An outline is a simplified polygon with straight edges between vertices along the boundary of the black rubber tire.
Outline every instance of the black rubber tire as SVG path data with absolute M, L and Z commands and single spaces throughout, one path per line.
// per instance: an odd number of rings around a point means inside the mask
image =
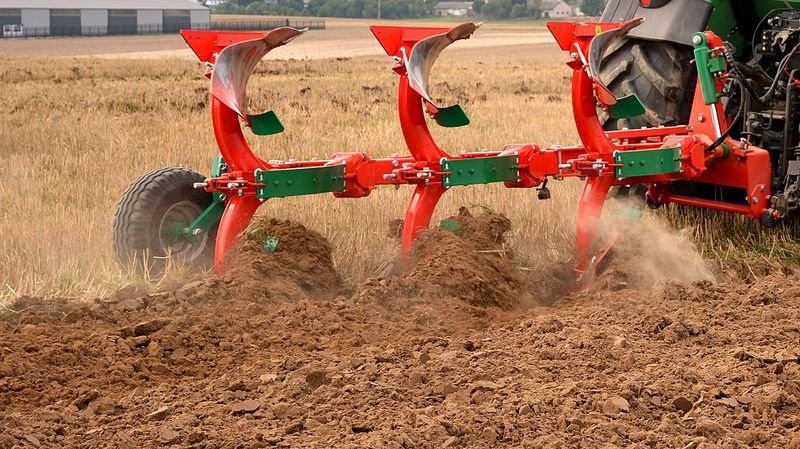
M 631 38 L 622 38 L 613 43 L 606 51 L 601 60 L 598 77 L 619 98 L 635 93 L 647 111 L 641 116 L 616 120 L 602 112 L 601 119 L 606 130 L 613 130 L 625 128 L 631 129 L 663 125 L 668 126 L 688 123 L 692 104 L 696 76 L 696 72 L 691 62 L 693 55 L 691 48 L 683 45 L 660 41 L 653 41 Z
M 598 77 L 619 98 L 635 93 L 646 109 L 645 115 L 621 119 L 613 119 L 603 111 L 598 111 L 605 130 L 636 129 L 643 127 L 670 126 L 688 123 L 692 104 L 696 75 L 691 62 L 693 55 L 691 48 L 679 44 L 630 38 L 622 38 L 611 45 L 602 57 Z M 629 197 L 645 203 L 646 185 L 634 185 L 613 188 L 610 195 L 618 197 Z
M 156 279 L 162 277 L 169 262 L 176 262 L 195 268 L 205 268 L 211 265 L 216 238 L 217 226 L 212 227 L 201 241 L 191 247 L 191 254 L 174 255 L 163 243 L 161 227 L 165 216 L 176 205 L 181 204 L 189 208 L 188 214 L 204 210 L 213 202 L 213 195 L 201 189 L 195 189 L 193 185 L 204 181 L 205 176 L 184 168 L 163 168 L 151 172 L 141 177 L 125 191 L 117 206 L 112 225 L 113 249 L 117 262 L 123 270 L 133 269 L 137 273 Z

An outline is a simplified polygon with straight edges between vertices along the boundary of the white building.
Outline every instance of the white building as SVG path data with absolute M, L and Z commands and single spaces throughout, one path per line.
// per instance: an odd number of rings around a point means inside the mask
M 437 3 L 434 7 L 434 13 L 438 16 L 465 16 L 473 14 L 472 6 L 472 2 L 445 1 Z
M 575 7 L 571 6 L 562 0 L 543 0 L 541 3 L 541 12 L 543 18 L 566 18 L 576 16 L 577 12 Z
M 0 0 L 0 27 L 7 29 L 15 25 L 21 25 L 23 34 L 27 36 L 48 35 L 70 35 L 125 34 L 175 32 L 181 29 L 208 29 L 210 22 L 210 9 L 191 0 Z

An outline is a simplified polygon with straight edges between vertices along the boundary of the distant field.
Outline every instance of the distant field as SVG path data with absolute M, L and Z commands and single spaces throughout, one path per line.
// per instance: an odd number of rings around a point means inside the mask
M 141 36 L 121 36 L 41 39 L 0 40 L 0 55 L 13 56 L 97 56 L 107 58 L 156 59 L 171 57 L 195 58 L 179 35 L 145 35 Z M 275 50 L 269 57 L 275 59 L 319 59 L 341 57 L 372 56 L 382 55 L 383 51 L 368 29 L 370 24 L 390 24 L 395 25 L 413 23 L 401 21 L 380 21 L 364 19 L 326 19 L 326 30 L 310 31 L 289 46 Z M 465 51 L 478 58 L 488 54 L 492 58 L 498 58 L 496 51 L 502 52 L 500 59 L 521 56 L 529 53 L 554 55 L 559 52 L 550 34 L 540 26 L 513 26 L 484 24 L 472 40 L 458 44 L 459 51 Z M 230 20 L 262 20 L 268 18 L 255 16 L 224 16 Z M 430 22 L 416 22 L 430 25 Z

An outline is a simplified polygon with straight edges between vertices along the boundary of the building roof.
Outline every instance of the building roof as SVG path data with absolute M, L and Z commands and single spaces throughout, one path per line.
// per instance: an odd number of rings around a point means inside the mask
M 31 9 L 140 9 L 156 9 L 161 10 L 166 9 L 189 10 L 208 10 L 208 8 L 191 0 L 0 0 L 0 8 Z
M 434 7 L 434 9 L 472 9 L 472 2 L 445 1 L 437 3 Z

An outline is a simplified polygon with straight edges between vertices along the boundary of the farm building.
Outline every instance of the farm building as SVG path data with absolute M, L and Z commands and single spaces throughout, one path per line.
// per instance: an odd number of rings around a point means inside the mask
M 460 16 L 473 15 L 472 2 L 446 1 L 437 3 L 434 7 L 434 13 L 438 16 Z
M 0 0 L 0 24 L 5 34 L 14 33 L 26 36 L 37 36 L 123 34 L 174 32 L 185 28 L 208 29 L 210 20 L 210 9 L 190 0 Z
M 573 7 L 562 0 L 543 0 L 541 3 L 542 18 L 561 18 L 572 17 L 578 15 L 577 8 Z

